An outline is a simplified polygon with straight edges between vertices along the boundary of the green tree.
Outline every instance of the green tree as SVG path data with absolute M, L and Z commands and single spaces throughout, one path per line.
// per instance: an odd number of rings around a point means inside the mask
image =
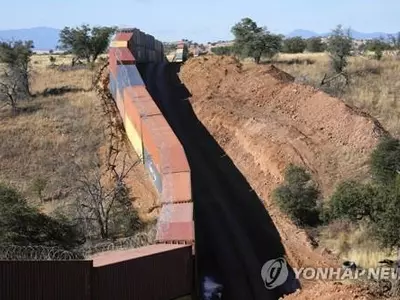
M 306 40 L 306 49 L 308 52 L 315 53 L 324 52 L 326 49 L 326 44 L 323 43 L 321 37 L 313 37 Z
M 371 163 L 370 161 L 372 175 L 374 179 L 381 183 L 386 184 L 393 182 L 397 175 L 400 171 L 400 141 L 392 137 L 384 137 L 380 142 L 374 150 L 371 155 Z
M 381 59 L 383 55 L 383 51 L 388 50 L 392 47 L 390 45 L 389 43 L 385 41 L 385 39 L 381 37 L 382 38 L 379 38 L 367 41 L 365 47 L 366 50 L 374 52 L 374 57 L 378 60 L 380 60 Z
M 332 70 L 336 73 L 342 73 L 346 67 L 348 63 L 348 57 L 350 56 L 353 44 L 353 39 L 350 33 L 350 29 L 343 29 L 342 25 L 338 25 L 332 32 L 328 39 L 328 45 L 327 49 L 330 55 L 330 59 Z
M 219 47 L 215 47 L 211 48 L 211 52 L 212 52 L 217 55 L 232 55 L 233 53 L 233 48 L 230 46 L 223 46 Z
M 77 58 L 82 59 L 86 59 L 88 63 L 95 62 L 99 55 L 105 52 L 110 42 L 111 37 L 115 33 L 116 29 L 115 27 L 95 27 L 91 28 L 89 25 L 85 24 L 80 27 L 73 28 L 67 27 L 61 30 L 59 38 L 59 49 L 73 53 Z
M 398 174 L 395 179 L 392 183 L 386 186 L 382 185 L 380 190 L 381 194 L 380 202 L 382 207 L 382 209 L 377 212 L 374 221 L 371 225 L 372 233 L 378 240 L 383 247 L 387 248 L 396 247 L 400 247 L 400 213 L 399 215 L 400 207 L 400 177 Z
M 18 245 L 34 245 L 57 246 L 67 249 L 73 248 L 83 242 L 82 236 L 80 235 L 75 226 L 68 222 L 64 217 L 64 222 L 46 215 L 42 213 L 37 209 L 28 205 L 25 199 L 18 193 L 14 190 L 10 188 L 0 184 L 0 242 Z
M 16 111 L 18 99 L 31 95 L 30 90 L 30 82 L 29 63 L 32 55 L 33 43 L 32 41 L 19 41 L 4 42 L 0 42 L 0 63 L 2 67 L 0 70 L 0 101 L 5 102 L 6 104 L 11 106 L 14 112 Z
M 301 37 L 291 37 L 293 38 L 288 38 L 283 41 L 283 47 L 282 52 L 289 53 L 303 53 L 306 48 L 307 45 L 305 40 Z
M 283 39 L 281 35 L 275 35 L 269 32 L 266 28 L 260 27 L 252 19 L 248 18 L 244 18 L 238 23 L 237 23 L 232 27 L 231 31 L 235 37 L 234 46 L 234 52 L 240 56 L 245 57 L 250 57 L 254 58 L 255 62 L 258 64 L 263 56 L 270 58 L 272 57 L 280 51 L 282 47 L 282 39 Z
M 314 183 L 312 182 L 311 177 L 303 168 L 289 164 L 285 171 L 284 178 L 284 183 L 273 191 L 273 198 L 281 210 L 287 214 L 297 225 L 301 226 L 308 225 L 312 226 L 317 224 L 319 221 L 319 211 L 317 205 L 317 200 L 319 196 L 319 192 Z
M 370 184 L 363 184 L 353 181 L 347 181 L 340 184 L 336 189 L 330 200 L 327 211 L 325 213 L 325 221 L 328 221 L 336 219 L 347 219 L 354 222 L 366 218 L 373 221 L 378 211 L 382 211 L 379 200 L 380 198 L 379 189 Z

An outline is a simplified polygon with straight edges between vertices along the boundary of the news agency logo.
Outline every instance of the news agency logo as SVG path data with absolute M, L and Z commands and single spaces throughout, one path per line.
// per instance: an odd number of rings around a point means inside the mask
M 304 280 L 342 281 L 349 280 L 356 280 L 362 278 L 372 280 L 400 280 L 400 271 L 396 268 L 390 267 L 386 267 L 359 269 L 324 267 L 317 268 L 309 267 L 301 268 L 293 268 L 294 273 L 297 280 L 303 279 Z M 285 283 L 289 276 L 289 269 L 286 260 L 282 258 L 273 259 L 266 262 L 261 269 L 261 275 L 266 289 L 271 290 Z
M 265 285 L 266 289 L 271 290 L 279 286 L 284 284 L 288 277 L 289 273 L 287 264 L 285 259 L 283 257 L 267 261 L 263 266 L 261 270 L 261 276 Z

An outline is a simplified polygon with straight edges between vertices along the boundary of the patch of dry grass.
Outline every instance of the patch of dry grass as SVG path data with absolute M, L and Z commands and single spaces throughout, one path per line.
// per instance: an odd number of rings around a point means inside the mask
M 336 221 L 321 230 L 320 237 L 322 245 L 332 250 L 337 255 L 343 258 L 341 259 L 354 261 L 359 266 L 367 268 L 370 267 L 377 267 L 380 260 L 387 258 L 397 260 L 396 254 L 386 249 L 382 249 L 378 244 L 371 236 L 366 226 L 360 225 L 356 225 L 343 221 Z
M 362 109 L 378 119 L 383 125 L 388 130 L 395 136 L 400 136 L 400 108 L 397 102 L 400 97 L 400 61 L 389 57 L 385 57 L 380 61 L 363 57 L 351 57 L 349 62 L 348 71 L 350 74 L 350 85 L 344 91 L 342 97 L 345 102 L 358 107 Z M 298 81 L 308 83 L 318 87 L 324 75 L 329 69 L 329 58 L 327 54 L 280 54 L 275 63 L 278 67 L 296 77 Z M 295 59 L 298 63 L 289 63 Z M 307 63 L 307 61 L 312 61 L 312 63 Z
M 34 64 L 34 76 L 32 82 L 32 90 L 37 96 L 31 100 L 21 101 L 21 105 L 23 109 L 19 115 L 12 117 L 7 108 L 0 111 L 1 126 L 0 131 L 0 181 L 18 188 L 30 200 L 38 200 L 33 189 L 34 182 L 40 179 L 45 181 L 44 198 L 55 200 L 63 200 L 73 199 L 77 176 L 76 163 L 82 164 L 82 169 L 91 162 L 93 156 L 105 142 L 103 131 L 104 125 L 100 103 L 94 91 L 90 91 L 92 76 L 92 72 L 88 70 L 79 70 L 67 72 L 62 72 L 43 67 L 37 69 Z M 73 89 L 57 95 L 43 95 L 42 92 L 46 89 L 58 89 L 67 86 Z

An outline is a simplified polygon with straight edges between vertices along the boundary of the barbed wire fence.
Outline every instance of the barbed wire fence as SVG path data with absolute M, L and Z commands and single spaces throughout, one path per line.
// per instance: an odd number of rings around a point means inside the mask
M 24 246 L 14 245 L 8 244 L 10 245 L 0 245 L 0 260 L 15 260 L 19 261 L 36 260 L 34 261 L 41 260 L 43 261 L 48 260 L 75 260 L 84 259 L 81 253 L 71 251 L 63 249 L 58 247 L 40 246 Z

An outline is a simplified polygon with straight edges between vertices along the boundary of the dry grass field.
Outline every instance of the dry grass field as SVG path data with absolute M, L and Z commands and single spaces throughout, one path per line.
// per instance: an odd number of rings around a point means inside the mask
M 31 202 L 42 206 L 45 211 L 49 212 L 65 204 L 73 203 L 77 196 L 78 190 L 78 180 L 87 175 L 96 171 L 97 163 L 104 164 L 104 157 L 109 141 L 106 131 L 107 120 L 102 109 L 101 101 L 92 87 L 92 82 L 95 72 L 89 68 L 70 70 L 60 70 L 59 65 L 69 66 L 71 62 L 71 56 L 56 55 L 56 67 L 50 68 L 49 55 L 34 55 L 31 62 L 32 66 L 32 73 L 31 88 L 36 97 L 29 100 L 23 100 L 19 101 L 20 113 L 16 116 L 12 116 L 9 107 L 3 107 L 0 111 L 0 182 L 16 188 Z M 136 204 L 142 207 L 144 215 L 153 204 L 156 198 L 155 193 L 147 179 L 143 166 L 139 164 L 131 172 L 127 179 L 133 184 L 134 197 L 139 200 Z M 137 158 L 129 148 L 123 150 L 131 156 L 129 161 L 133 163 Z M 41 198 L 38 193 L 39 190 L 43 190 Z
M 101 110 L 100 103 L 96 98 L 95 92 L 91 91 L 92 75 L 91 70 L 79 70 L 63 72 L 47 68 L 45 63 L 34 64 L 31 88 L 37 96 L 30 100 L 21 100 L 20 105 L 22 109 L 21 113 L 15 117 L 11 116 L 7 108 L 1 111 L 0 144 L 0 181 L 18 188 L 31 200 L 38 200 L 34 192 L 35 182 L 45 182 L 44 198 L 50 200 L 68 199 L 76 182 L 77 170 L 75 166 L 78 157 L 84 169 L 91 164 L 92 156 L 105 141 L 101 131 L 104 125 Z
M 348 69 L 350 76 L 350 83 L 339 96 L 347 103 L 353 105 L 362 109 L 366 112 L 377 118 L 390 133 L 396 136 L 400 136 L 400 107 L 397 102 L 400 98 L 400 61 L 390 57 L 385 57 L 380 61 L 359 56 L 350 58 Z M 298 81 L 308 83 L 312 85 L 318 86 L 325 74 L 329 69 L 329 57 L 325 54 L 298 54 L 294 55 L 282 54 L 277 58 L 276 66 L 296 77 Z M 289 64 L 296 60 L 298 63 Z

